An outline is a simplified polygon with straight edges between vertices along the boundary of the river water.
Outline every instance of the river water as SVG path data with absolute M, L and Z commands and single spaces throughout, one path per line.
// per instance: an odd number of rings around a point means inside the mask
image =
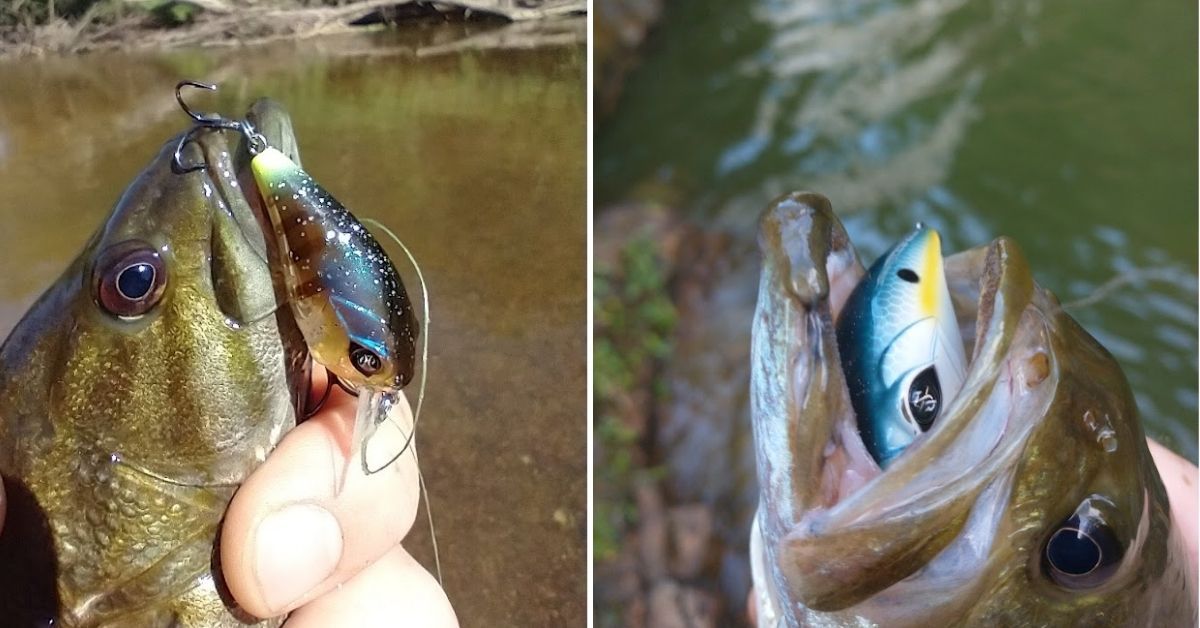
M 421 263 L 432 296 L 430 386 L 420 430 L 422 466 L 434 506 L 447 592 L 463 625 L 583 625 L 586 615 L 586 149 L 585 48 L 579 44 L 514 49 L 462 50 L 455 43 L 487 32 L 466 25 L 446 25 L 217 52 L 106 54 L 0 63 L 0 337 L 4 337 L 36 296 L 54 281 L 132 179 L 168 138 L 187 127 L 171 91 L 181 77 L 218 82 L 222 90 L 211 98 L 195 94 L 196 107 L 238 115 L 259 95 L 283 102 L 293 117 L 306 170 L 360 216 L 379 219 L 402 237 Z M 405 545 L 427 566 L 433 563 L 422 515 Z
M 647 188 L 670 187 L 695 219 L 748 234 L 767 201 L 781 192 L 807 188 L 828 195 L 868 264 L 920 220 L 940 229 L 948 252 L 969 248 L 1004 234 L 1016 239 L 1029 258 L 1038 281 L 1059 296 L 1074 316 L 1118 358 L 1129 378 L 1149 434 L 1193 460 L 1197 460 L 1197 89 L 1195 4 L 1152 0 L 1136 5 L 1114 0 L 1080 2 L 931 0 L 750 0 L 738 2 L 701 0 L 669 4 L 659 29 L 647 40 L 642 64 L 628 79 L 616 111 L 597 127 L 596 170 L 598 208 Z

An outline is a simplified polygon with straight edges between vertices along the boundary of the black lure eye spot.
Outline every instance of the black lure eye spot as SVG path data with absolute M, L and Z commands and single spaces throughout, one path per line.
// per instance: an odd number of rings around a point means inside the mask
M 378 372 L 382 366 L 382 361 L 380 357 L 373 352 L 358 344 L 352 343 L 349 354 L 353 365 L 362 375 L 371 376 Z
M 918 275 L 913 271 L 907 268 L 903 268 L 897 271 L 897 276 L 901 279 L 908 282 L 913 283 L 918 283 L 919 279 Z
M 1074 514 L 1060 525 L 1046 541 L 1042 560 L 1043 570 L 1056 584 L 1069 589 L 1081 589 L 1094 587 L 1104 582 L 1115 570 L 1123 555 L 1124 549 L 1111 528 L 1100 518 L 1093 515 L 1086 509 L 1080 509 L 1084 514 Z
M 154 307 L 161 299 L 165 290 L 167 279 L 165 265 L 156 248 L 144 242 L 130 241 L 112 246 L 100 255 L 93 271 L 93 281 L 96 302 L 107 312 L 118 317 L 127 319 L 140 317 Z
M 930 366 L 916 375 L 910 383 L 905 402 L 908 414 L 915 420 L 922 431 L 928 431 L 939 414 L 942 400 L 942 392 L 940 388 L 940 383 L 935 367 Z

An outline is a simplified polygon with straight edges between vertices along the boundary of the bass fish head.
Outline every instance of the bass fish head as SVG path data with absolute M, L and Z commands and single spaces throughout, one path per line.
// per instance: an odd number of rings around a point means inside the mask
M 852 402 L 865 445 L 880 466 L 885 467 L 919 435 L 929 430 L 945 405 L 959 392 L 966 370 L 966 360 L 945 277 L 939 234 L 934 230 L 920 225 L 876 262 L 854 290 L 837 323 L 837 339 Z
M 827 198 L 798 192 L 777 199 L 761 218 L 760 243 L 764 258 L 753 330 L 751 399 L 760 499 L 750 550 L 762 625 L 893 626 L 962 625 L 1182 625 L 1195 622 L 1195 590 L 1163 487 L 1148 451 L 1131 392 L 1117 362 L 1061 309 L 1053 296 L 1035 284 L 1016 244 L 1005 238 L 945 259 L 946 282 L 968 363 L 958 394 L 940 409 L 936 422 L 881 471 L 860 433 L 834 326 L 866 275 Z
M 10 493 L 29 496 L 26 514 L 12 512 L 0 541 L 0 556 L 23 562 L 21 543 L 36 537 L 18 521 L 41 522 L 51 537 L 39 561 L 26 557 L 28 569 L 4 570 L 22 576 L 57 571 L 57 584 L 41 594 L 3 596 L 0 611 L 29 603 L 44 612 L 68 625 L 96 625 L 116 616 L 139 626 L 186 619 L 197 608 L 225 609 L 212 586 L 212 542 L 231 492 L 296 421 L 295 404 L 307 391 L 304 343 L 287 315 L 274 316 L 276 297 L 262 232 L 239 176 L 237 133 L 210 132 L 198 135 L 185 152 L 189 159 L 208 164 L 202 171 L 176 175 L 171 166 L 176 140 L 169 141 L 125 191 L 76 260 L 23 317 L 0 351 L 0 472 L 12 484 Z M 295 146 L 290 123 L 279 107 L 261 102 L 252 112 L 280 146 Z M 0 592 L 21 591 L 24 583 L 0 582 Z

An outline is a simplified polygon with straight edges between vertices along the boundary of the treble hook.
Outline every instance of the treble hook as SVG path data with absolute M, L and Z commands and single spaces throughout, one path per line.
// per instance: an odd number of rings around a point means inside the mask
M 214 113 L 208 114 L 194 112 L 183 99 L 182 92 L 183 87 L 194 87 L 204 89 L 210 91 L 216 91 L 218 87 L 214 84 L 209 84 L 191 80 L 184 80 L 177 83 L 175 90 L 175 97 L 180 106 L 189 117 L 199 124 L 203 125 L 207 125 L 211 123 L 225 121 L 220 115 Z
M 182 93 L 183 87 L 193 87 L 213 91 L 217 89 L 217 85 L 190 80 L 178 82 L 175 88 L 175 97 L 184 113 L 195 122 L 195 126 L 183 135 L 175 149 L 172 161 L 172 169 L 177 175 L 204 169 L 205 163 L 184 165 L 182 153 L 188 143 L 194 141 L 195 135 L 202 130 L 214 129 L 221 130 L 232 130 L 242 133 L 247 140 L 247 145 L 252 156 L 258 154 L 266 148 L 266 138 L 256 131 L 249 121 L 228 119 L 216 113 L 203 113 L 194 111 L 184 100 Z

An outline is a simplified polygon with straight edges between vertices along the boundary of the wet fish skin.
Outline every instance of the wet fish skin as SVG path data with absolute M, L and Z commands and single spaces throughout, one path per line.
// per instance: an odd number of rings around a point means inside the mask
M 946 275 L 972 361 L 961 392 L 935 424 L 883 473 L 874 467 L 858 435 L 835 342 L 833 322 L 864 272 L 828 200 L 814 193 L 793 193 L 773 201 L 759 225 L 764 260 L 752 342 L 751 395 L 760 495 L 751 551 L 761 626 L 861 626 L 1002 625 L 1011 626 L 1138 625 L 1195 626 L 1195 586 L 1164 489 L 1148 451 L 1130 389 L 1115 360 L 1060 308 L 1054 296 L 1037 286 L 1017 245 L 1004 238 L 946 259 Z M 1082 503 L 1096 495 L 1106 500 L 1105 521 L 1124 548 L 1117 567 L 1101 582 L 1082 588 L 1064 587 L 1051 578 L 1042 559 L 1046 542 Z
M 240 613 L 221 591 L 214 549 L 221 516 L 237 485 L 296 421 L 295 404 L 308 390 L 303 341 L 287 316 L 274 316 L 275 291 L 257 218 L 235 177 L 236 133 L 205 133 L 188 149 L 211 165 L 206 171 L 176 176 L 169 167 L 176 141 L 169 141 L 129 187 L 76 260 L 27 312 L 0 349 L 0 469 L 10 501 L 0 545 L 0 615 L 7 625 L 100 626 L 274 626 L 279 619 L 259 622 Z M 141 318 L 123 321 L 100 308 L 92 272 L 111 246 L 130 240 L 145 241 L 160 251 L 168 277 L 161 301 Z M 289 120 L 278 106 L 264 101 L 251 110 L 280 146 L 295 147 Z

